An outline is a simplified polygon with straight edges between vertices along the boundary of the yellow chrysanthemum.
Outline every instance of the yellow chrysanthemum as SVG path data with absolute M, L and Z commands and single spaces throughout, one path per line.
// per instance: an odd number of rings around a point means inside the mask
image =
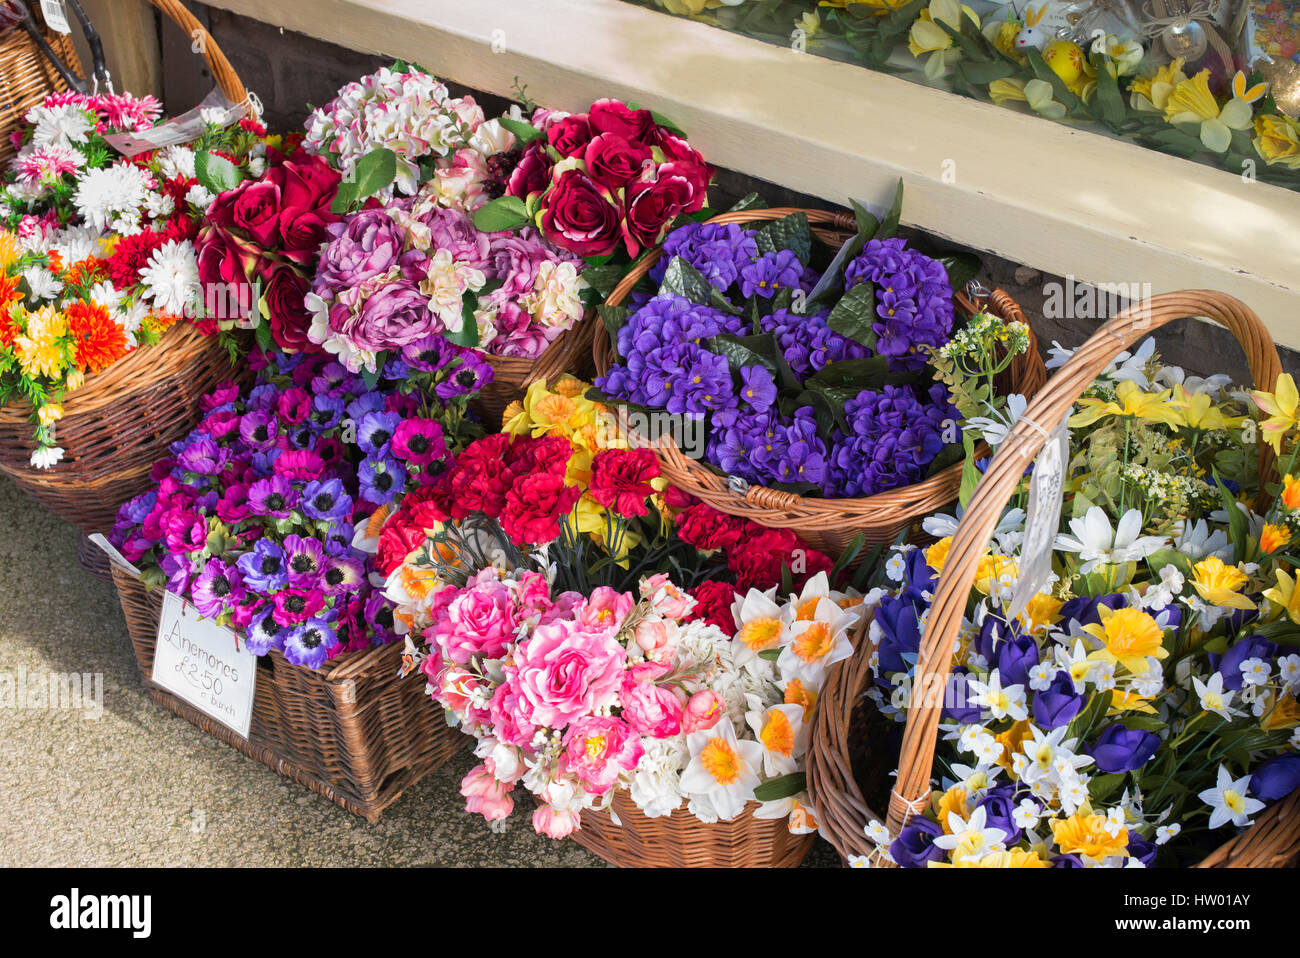
M 1103 643 L 1103 647 L 1090 655 L 1090 659 L 1121 664 L 1132 673 L 1145 673 L 1147 657 L 1162 659 L 1169 655 L 1163 646 L 1163 631 L 1153 617 L 1140 609 L 1124 607 L 1115 611 L 1099 605 L 1100 622 L 1083 626 L 1084 631 Z
M 11 232 L 4 230 L 0 230 L 0 274 L 4 273 L 8 267 L 17 261 L 22 254 L 22 248 L 16 236 Z
M 1240 594 L 1240 590 L 1248 583 L 1248 577 L 1235 566 L 1229 566 L 1216 556 L 1210 556 L 1194 565 L 1192 583 L 1203 600 L 1213 605 L 1248 610 L 1255 609 L 1255 603 L 1247 597 Z
M 1081 854 L 1097 861 L 1111 857 L 1128 857 L 1128 829 L 1121 827 L 1113 836 L 1106 828 L 1108 821 L 1106 815 L 1081 811 L 1067 818 L 1055 820 L 1051 825 L 1054 839 L 1062 852 L 1069 854 Z

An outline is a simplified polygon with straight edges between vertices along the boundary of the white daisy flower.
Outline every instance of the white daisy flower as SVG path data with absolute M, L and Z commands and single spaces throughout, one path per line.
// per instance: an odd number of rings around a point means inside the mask
M 151 300 L 156 309 L 178 317 L 191 309 L 199 286 L 199 277 L 196 254 L 192 243 L 188 240 L 170 240 L 150 255 L 147 265 L 140 272 L 141 280 L 145 287 L 143 298 Z

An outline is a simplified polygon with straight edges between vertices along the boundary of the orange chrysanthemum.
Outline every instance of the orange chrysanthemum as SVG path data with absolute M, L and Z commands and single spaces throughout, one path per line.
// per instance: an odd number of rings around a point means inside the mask
M 73 265 L 66 275 L 64 281 L 68 286 L 77 287 L 89 286 L 107 278 L 107 270 L 105 261 L 92 256 L 79 261 Z
M 61 254 L 57 250 L 49 249 L 46 253 L 49 271 L 57 274 L 62 271 L 64 266 Z
M 110 317 L 106 308 L 98 303 L 75 302 L 68 305 L 65 310 L 69 331 L 75 343 L 75 363 L 88 373 L 95 373 L 111 365 L 127 353 L 128 344 L 124 331 Z

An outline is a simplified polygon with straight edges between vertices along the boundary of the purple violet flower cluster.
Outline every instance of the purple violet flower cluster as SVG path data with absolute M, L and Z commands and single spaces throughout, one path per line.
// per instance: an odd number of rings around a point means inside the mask
M 128 560 L 146 567 L 146 575 L 193 602 L 200 614 L 245 632 L 249 649 L 260 655 L 279 648 L 290 662 L 316 668 L 339 654 L 395 640 L 391 603 L 370 584 L 371 556 L 377 543 L 367 532 L 368 516 L 450 465 L 464 404 L 491 375 L 490 367 L 474 354 L 432 337 L 408 345 L 401 359 L 390 360 L 374 389 L 327 356 L 273 354 L 248 393 L 227 382 L 201 400 L 202 421 L 152 469 L 157 487 L 123 505 L 109 538 Z
M 829 308 L 805 315 L 770 301 L 783 289 L 811 291 L 819 277 L 789 250 L 761 253 L 753 232 L 734 224 L 689 224 L 670 233 L 650 277 L 661 283 L 675 257 L 690 265 L 733 306 L 744 306 L 735 316 L 720 304 L 701 305 L 683 296 L 634 294 L 615 342 L 621 361 L 594 383 L 607 396 L 675 414 L 704 415 L 710 419 L 705 457 L 726 473 L 757 483 L 809 486 L 827 497 L 861 497 L 920 481 L 944 445 L 944 422 L 960 419 L 943 386 L 919 376 L 920 382 L 862 390 L 844 403 L 844 423 L 828 429 L 811 405 L 792 406 L 808 380 L 833 363 L 871 358 L 873 350 L 829 328 Z M 863 282 L 877 283 L 876 355 L 887 356 L 892 371 L 920 370 L 926 358 L 920 347 L 946 343 L 953 326 L 952 292 L 943 266 L 897 240 L 871 241 L 845 268 L 846 289 Z M 711 341 L 720 334 L 740 338 L 768 333 L 800 389 L 781 383 L 769 364 L 732 365 Z

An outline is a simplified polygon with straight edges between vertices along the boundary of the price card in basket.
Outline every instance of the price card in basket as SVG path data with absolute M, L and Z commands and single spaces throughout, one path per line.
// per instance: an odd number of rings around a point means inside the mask
M 256 676 L 256 657 L 241 647 L 234 632 L 200 615 L 194 605 L 167 591 L 164 598 L 151 678 L 154 682 L 246 738 L 249 734 Z
M 1069 436 L 1066 421 L 1064 417 L 1035 459 L 1029 487 L 1026 526 L 1021 548 L 1018 579 L 1005 615 L 1009 621 L 1025 609 L 1029 601 L 1048 584 L 1051 576 L 1052 546 L 1059 527 L 1066 465 L 1069 453 Z

